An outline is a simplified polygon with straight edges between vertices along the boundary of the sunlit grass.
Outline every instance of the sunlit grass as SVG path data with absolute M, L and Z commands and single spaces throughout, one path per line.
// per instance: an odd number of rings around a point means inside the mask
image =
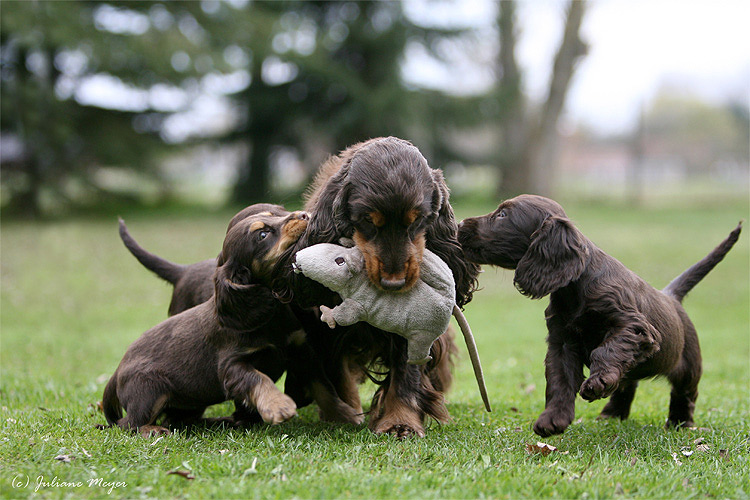
M 224 431 L 199 429 L 149 441 L 114 429 L 99 431 L 93 426 L 105 422 L 95 406 L 109 377 L 130 342 L 165 317 L 171 289 L 140 266 L 126 251 L 117 237 L 116 216 L 47 223 L 2 223 L 1 288 L 0 496 L 25 498 L 33 493 L 36 481 L 83 482 L 82 487 L 46 485 L 38 490 L 44 497 L 341 498 L 614 497 L 748 497 L 750 459 L 750 281 L 748 237 L 745 233 L 730 254 L 684 301 L 700 335 L 705 367 L 696 414 L 697 430 L 675 432 L 663 430 L 670 388 L 661 380 L 642 382 L 628 422 L 595 422 L 603 403 L 577 402 L 577 421 L 562 435 L 544 440 L 559 449 L 547 456 L 526 453 L 525 446 L 538 440 L 529 427 L 544 405 L 545 301 L 530 301 L 514 291 L 511 272 L 487 268 L 481 277 L 482 289 L 465 311 L 477 338 L 494 412 L 484 413 L 463 345 L 454 388 L 446 395 L 453 421 L 445 426 L 430 423 L 427 438 L 402 441 L 372 434 L 366 428 L 319 423 L 314 407 L 301 410 L 299 418 L 277 427 Z M 640 209 L 614 203 L 604 205 L 562 200 L 570 216 L 592 241 L 659 288 L 711 250 L 748 212 L 747 200 L 676 206 L 651 205 Z M 167 215 L 135 213 L 125 217 L 135 238 L 147 248 L 176 262 L 193 262 L 218 254 L 231 211 Z M 494 208 L 490 201 L 455 200 L 458 217 L 484 213 Z M 88 484 L 89 477 L 128 484 L 111 490 Z M 215 415 L 231 413 L 230 403 L 210 409 Z M 189 472 L 195 479 L 166 474 L 174 469 Z M 361 393 L 366 402 L 374 389 L 365 385 Z M 72 456 L 70 463 L 54 459 Z M 28 477 L 30 486 L 18 485 Z

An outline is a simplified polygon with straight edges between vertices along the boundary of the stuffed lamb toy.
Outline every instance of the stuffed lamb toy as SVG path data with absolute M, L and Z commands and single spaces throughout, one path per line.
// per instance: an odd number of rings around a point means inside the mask
M 331 329 L 339 325 L 346 326 L 364 321 L 380 329 L 400 335 L 408 340 L 408 364 L 425 364 L 433 358 L 428 354 L 433 342 L 448 329 L 451 314 L 455 315 L 466 341 L 473 367 L 487 411 L 491 411 L 487 396 L 477 350 L 468 323 L 455 302 L 455 284 L 451 270 L 437 255 L 425 249 L 420 269 L 420 280 L 407 292 L 388 292 L 375 287 L 368 278 L 365 269 L 364 259 L 359 249 L 321 242 L 297 252 L 293 266 L 295 271 L 322 284 L 340 295 L 344 302 L 332 309 L 321 304 L 321 318 Z

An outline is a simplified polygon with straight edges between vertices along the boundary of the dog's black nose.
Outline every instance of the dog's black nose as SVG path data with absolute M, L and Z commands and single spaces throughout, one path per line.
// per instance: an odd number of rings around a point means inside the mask
M 406 282 L 405 278 L 395 279 L 391 279 L 381 278 L 380 283 L 383 289 L 391 291 L 397 291 L 403 288 Z

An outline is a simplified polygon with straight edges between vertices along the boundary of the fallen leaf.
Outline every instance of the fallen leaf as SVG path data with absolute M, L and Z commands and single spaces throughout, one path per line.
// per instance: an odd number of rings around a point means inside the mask
M 514 407 L 510 407 L 510 411 L 516 413 L 520 412 L 519 411 L 518 408 Z
M 149 445 L 149 446 L 153 446 L 163 439 L 164 437 L 165 436 L 160 436 Z
M 724 459 L 727 459 L 728 455 L 728 450 L 726 449 L 720 449 L 719 452 L 719 456 Z
M 219 454 L 223 455 L 229 451 L 228 449 L 223 449 L 218 451 Z
M 692 450 L 682 449 L 681 451 L 682 455 L 687 456 L 685 457 L 689 457 L 695 452 Z
M 635 465 L 635 464 L 637 461 L 637 457 L 634 456 L 631 460 L 630 463 L 631 466 Z
M 696 438 L 693 442 L 694 445 L 699 445 L 705 442 L 705 439 L 702 437 Z
M 82 447 L 83 448 L 81 448 L 83 452 L 86 457 L 91 458 L 92 456 L 86 449 Z
M 679 459 L 677 453 L 673 452 L 672 455 L 672 457 L 674 461 L 677 465 L 682 465 L 682 463 Z
M 62 454 L 55 457 L 55 460 L 58 460 L 64 463 L 69 463 L 76 458 L 75 456 L 64 454 L 63 456 Z
M 167 475 L 177 475 L 184 478 L 185 479 L 189 480 L 193 480 L 194 479 L 194 475 L 188 471 L 184 470 L 172 470 L 167 472 Z
M 615 495 L 624 495 L 624 490 L 622 484 L 619 482 L 617 482 L 615 488 Z
M 696 446 L 696 450 L 702 452 L 706 452 L 710 449 L 709 445 L 704 444 L 700 444 Z
M 551 445 L 542 442 L 538 442 L 535 444 L 526 444 L 525 447 L 527 453 L 531 455 L 536 454 L 541 454 L 542 456 L 546 456 L 555 451 L 557 451 L 557 448 Z

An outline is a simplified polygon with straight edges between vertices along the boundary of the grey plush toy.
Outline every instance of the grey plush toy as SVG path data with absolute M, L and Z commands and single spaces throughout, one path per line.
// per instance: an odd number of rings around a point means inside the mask
M 420 269 L 420 280 L 407 292 L 392 292 L 384 291 L 372 285 L 365 271 L 364 259 L 358 248 L 322 243 L 305 248 L 296 253 L 294 271 L 322 284 L 340 295 L 344 302 L 332 309 L 321 305 L 321 320 L 327 323 L 330 328 L 335 328 L 337 324 L 345 326 L 364 321 L 382 330 L 394 333 L 406 338 L 408 342 L 408 364 L 424 364 L 432 359 L 429 352 L 433 342 L 446 331 L 450 321 L 451 314 L 455 315 L 465 339 L 482 397 L 487 411 L 491 411 L 484 383 L 481 365 L 472 333 L 465 318 L 455 302 L 455 284 L 451 270 L 437 255 L 425 249 Z

